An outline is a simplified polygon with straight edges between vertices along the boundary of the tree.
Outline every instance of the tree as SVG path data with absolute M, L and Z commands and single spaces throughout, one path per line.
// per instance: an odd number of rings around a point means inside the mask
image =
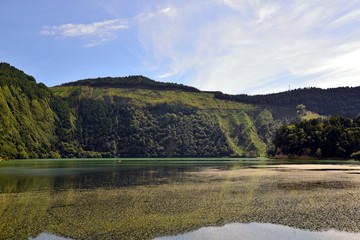
M 360 151 L 359 151 L 357 152 L 356 152 L 352 154 L 351 153 L 351 158 L 355 159 L 356 160 L 360 160 Z
M 305 116 L 306 112 L 306 110 L 305 105 L 301 104 L 299 104 L 296 108 L 299 119 L 300 118 L 304 116 Z

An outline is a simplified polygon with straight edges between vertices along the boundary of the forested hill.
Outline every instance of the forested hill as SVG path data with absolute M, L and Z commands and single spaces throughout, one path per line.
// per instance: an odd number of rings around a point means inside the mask
M 308 111 L 303 107 L 297 108 L 297 103 L 307 105 L 306 109 L 313 108 L 312 102 L 318 101 L 318 96 L 306 93 L 307 99 L 299 97 L 298 91 L 308 92 L 308 89 L 263 96 L 238 96 L 226 95 L 219 92 L 202 92 L 195 88 L 178 84 L 157 82 L 142 76 L 134 76 L 119 78 L 109 78 L 87 79 L 50 88 L 41 83 L 36 83 L 34 78 L 6 63 L 0 63 L 0 158 L 24 158 L 89 157 L 213 157 L 266 156 L 267 151 L 273 148 L 272 140 L 277 129 L 285 124 L 321 116 L 313 112 Z M 335 106 L 343 104 L 344 108 L 334 108 L 337 114 L 349 115 L 360 111 L 354 102 L 355 96 L 350 97 L 348 102 L 344 96 L 338 96 L 334 93 L 331 97 Z M 332 101 L 324 97 L 320 99 L 325 105 Z M 289 99 L 297 99 L 295 103 L 285 99 L 289 93 Z M 258 100 L 267 96 L 270 101 Z M 285 98 L 276 102 L 276 96 Z
M 56 115 L 51 109 L 49 104 L 53 97 L 51 91 L 42 83 L 37 84 L 34 78 L 15 68 L 6 63 L 0 63 L 0 158 L 20 158 L 53 157 L 57 156 L 54 147 L 57 141 L 55 133 L 55 128 Z
M 143 76 L 130 76 L 126 77 L 118 77 L 114 78 L 108 77 L 102 78 L 86 79 L 73 82 L 65 83 L 60 86 L 84 86 L 97 87 L 120 88 L 128 88 L 141 89 L 164 90 L 175 90 L 191 92 L 199 92 L 201 91 L 193 87 L 187 86 L 181 84 L 162 82 L 158 82 Z
M 326 116 L 339 114 L 346 117 L 355 118 L 360 112 L 360 87 L 341 87 L 337 88 L 324 89 L 316 88 L 309 88 L 297 89 L 285 92 L 262 95 L 256 95 L 252 96 L 243 94 L 244 95 L 229 95 L 218 92 L 215 96 L 216 98 L 242 102 L 245 103 L 267 105 L 287 106 L 293 108 L 300 104 L 305 105 L 308 110 L 315 112 L 321 115 L 326 115 Z

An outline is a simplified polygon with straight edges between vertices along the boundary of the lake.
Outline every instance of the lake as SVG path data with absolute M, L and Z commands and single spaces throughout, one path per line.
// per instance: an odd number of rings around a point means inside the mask
M 169 239 L 250 239 L 286 239 L 360 239 L 360 163 L 351 161 L 334 161 L 276 160 L 249 158 L 251 159 L 103 159 L 17 160 L 0 163 L 0 239 Z

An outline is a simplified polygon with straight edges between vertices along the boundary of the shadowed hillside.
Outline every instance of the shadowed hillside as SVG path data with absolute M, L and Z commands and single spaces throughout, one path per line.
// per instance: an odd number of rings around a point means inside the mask
M 252 104 L 283 106 L 294 108 L 300 104 L 304 104 L 308 110 L 315 112 L 321 115 L 326 115 L 326 116 L 339 114 L 346 117 L 355 118 L 360 112 L 360 87 L 341 87 L 337 88 L 324 89 L 316 88 L 309 88 L 299 89 L 278 93 L 251 96 L 243 94 L 244 95 L 229 95 L 218 92 L 215 97 L 219 99 L 223 99 L 245 103 Z

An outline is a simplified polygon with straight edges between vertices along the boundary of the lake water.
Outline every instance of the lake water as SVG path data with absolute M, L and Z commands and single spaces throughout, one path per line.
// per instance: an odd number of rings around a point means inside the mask
M 18 160 L 0 163 L 0 239 L 200 239 L 210 239 L 209 236 L 219 236 L 212 239 L 247 239 L 238 236 L 254 236 L 250 239 L 270 239 L 270 235 L 278 237 L 273 239 L 288 239 L 292 233 L 313 239 L 332 239 L 331 236 L 337 236 L 343 239 L 360 239 L 360 162 L 340 161 L 308 161 L 253 159 L 63 159 L 61 160 Z
M 266 223 L 251 223 L 247 224 L 237 223 L 233 223 L 220 227 L 203 227 L 198 230 L 180 235 L 154 238 L 154 240 L 187 240 L 191 239 L 202 240 L 217 240 L 221 239 L 232 240 L 297 240 L 301 239 L 322 240 L 359 240 L 359 233 L 342 232 L 334 230 L 319 232 L 293 228 L 285 226 Z M 72 240 L 74 239 L 60 237 L 52 234 L 43 233 L 35 238 L 30 238 L 30 240 Z

